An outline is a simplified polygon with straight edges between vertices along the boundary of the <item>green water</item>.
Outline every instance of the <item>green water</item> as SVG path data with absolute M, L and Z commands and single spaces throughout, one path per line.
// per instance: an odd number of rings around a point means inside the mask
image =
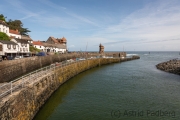
M 156 69 L 155 65 L 161 62 L 171 59 L 179 57 L 179 53 L 175 52 L 154 52 L 149 55 L 143 52 L 138 53 L 141 58 L 140 60 L 128 61 L 128 62 L 112 64 L 99 67 L 86 71 L 78 75 L 71 79 L 60 87 L 50 98 L 35 117 L 34 120 L 98 120 L 115 120 L 113 119 L 122 120 L 180 120 L 180 76 L 164 72 Z

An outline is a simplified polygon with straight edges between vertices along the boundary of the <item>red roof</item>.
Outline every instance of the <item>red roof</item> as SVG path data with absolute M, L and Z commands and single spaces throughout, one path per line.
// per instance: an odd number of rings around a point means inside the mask
M 19 36 L 19 32 L 16 28 L 16 30 L 9 29 L 9 33 L 14 34 L 18 34 Z
M 43 45 L 41 41 L 33 41 L 33 45 Z

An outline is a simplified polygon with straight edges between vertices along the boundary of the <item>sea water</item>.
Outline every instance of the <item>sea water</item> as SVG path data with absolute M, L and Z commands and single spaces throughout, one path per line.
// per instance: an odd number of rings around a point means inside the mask
M 40 110 L 36 116 L 35 116 L 34 120 L 46 120 L 44 119 L 53 120 L 112 120 L 116 119 L 127 120 L 175 120 L 180 119 L 180 76 L 162 71 L 158 70 L 155 66 L 156 64 L 180 57 L 179 52 L 128 52 L 128 54 L 136 54 L 140 56 L 140 59 L 121 63 L 116 63 L 102 66 L 91 69 L 80 74 L 74 77 L 62 85 L 50 98 Z

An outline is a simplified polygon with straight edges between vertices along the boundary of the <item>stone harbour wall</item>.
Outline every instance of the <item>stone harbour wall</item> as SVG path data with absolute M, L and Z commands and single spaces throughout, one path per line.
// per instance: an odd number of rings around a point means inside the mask
M 66 66 L 62 67 L 58 67 L 56 68 L 52 71 L 45 75 L 39 77 L 37 81 L 33 83 L 25 85 L 23 88 L 16 92 L 1 99 L 0 104 L 0 120 L 29 120 L 33 119 L 33 118 L 39 110 L 41 106 L 42 106 L 55 90 L 56 90 L 65 82 L 74 76 L 84 71 L 94 67 L 99 66 L 106 64 L 115 63 L 123 61 L 133 60 L 135 59 L 139 59 L 139 57 L 131 57 L 133 58 L 122 59 L 124 60 L 118 59 L 107 59 L 103 58 L 86 60 L 72 63 Z
M 99 56 L 103 56 L 98 53 L 92 53 L 88 54 L 66 54 L 54 55 L 46 56 L 36 57 L 38 56 L 26 58 L 16 60 L 12 60 L 0 62 L 0 83 L 7 82 L 14 80 L 16 78 L 28 73 L 45 66 L 52 64 L 52 63 L 64 61 L 64 60 L 79 57 L 85 57 L 83 58 L 94 56 L 94 57 Z M 111 53 L 105 53 L 106 56 L 120 57 L 124 56 L 125 58 L 126 54 L 125 52 L 113 52 Z
M 7 82 L 8 82 L 18 77 L 22 76 L 22 75 L 30 72 L 45 66 L 52 64 L 52 63 L 64 61 L 64 60 L 74 58 L 80 55 L 71 54 L 67 55 L 63 54 L 64 55 L 58 55 L 46 56 L 36 57 L 38 56 L 26 58 L 16 60 L 12 60 L 0 62 L 0 83 Z
M 172 60 L 166 62 L 160 63 L 156 65 L 157 69 L 159 69 L 163 71 L 172 73 L 180 75 L 180 60 L 176 59 Z

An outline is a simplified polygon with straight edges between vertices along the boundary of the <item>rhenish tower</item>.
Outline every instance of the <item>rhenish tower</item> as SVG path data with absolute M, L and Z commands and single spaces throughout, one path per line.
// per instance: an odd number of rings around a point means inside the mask
M 99 49 L 99 53 L 102 54 L 104 53 L 104 47 L 100 42 Z

